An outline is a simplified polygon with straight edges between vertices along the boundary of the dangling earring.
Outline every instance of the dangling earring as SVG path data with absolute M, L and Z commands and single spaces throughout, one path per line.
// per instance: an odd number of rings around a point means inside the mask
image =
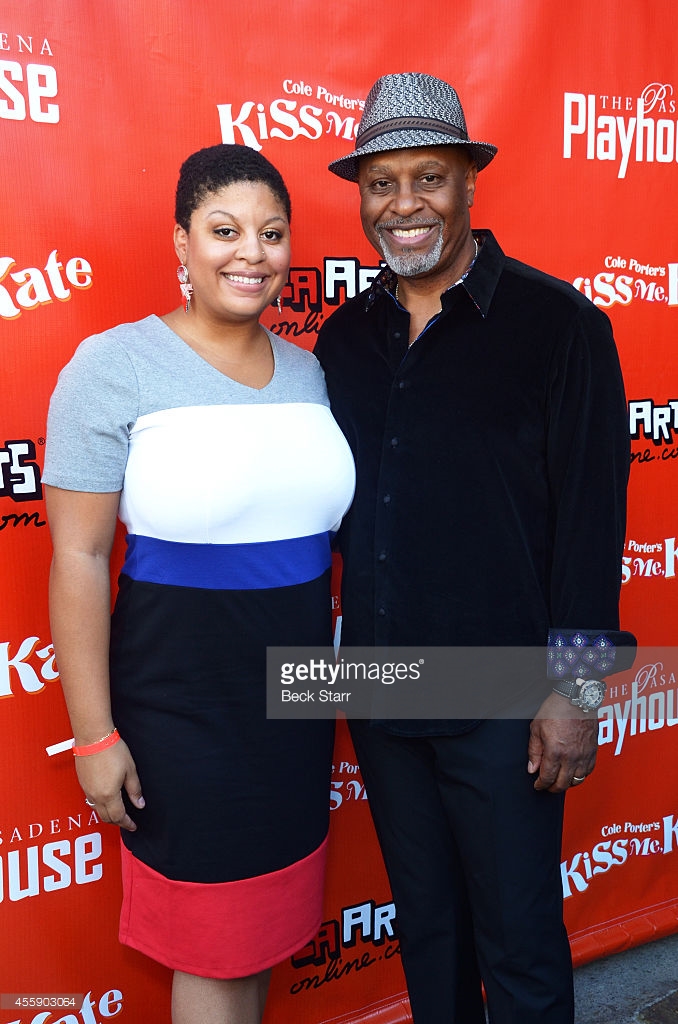
M 189 277 L 189 273 L 187 267 L 182 263 L 177 269 L 177 277 L 179 281 L 181 294 L 184 300 L 184 308 L 186 313 L 189 313 L 191 298 L 193 291 L 193 286 L 190 282 Z
M 276 302 L 279 315 L 280 314 L 282 314 L 282 304 L 281 297 L 280 293 L 277 297 Z

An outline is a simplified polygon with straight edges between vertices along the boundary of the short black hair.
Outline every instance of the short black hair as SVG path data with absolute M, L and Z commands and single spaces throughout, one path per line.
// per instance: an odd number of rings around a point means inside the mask
M 227 186 L 245 181 L 265 184 L 280 202 L 290 222 L 291 218 L 291 202 L 287 188 L 279 171 L 260 153 L 248 146 L 239 144 L 219 144 L 196 151 L 185 160 L 181 167 L 176 191 L 175 210 L 175 221 L 188 232 L 192 213 L 213 193 Z

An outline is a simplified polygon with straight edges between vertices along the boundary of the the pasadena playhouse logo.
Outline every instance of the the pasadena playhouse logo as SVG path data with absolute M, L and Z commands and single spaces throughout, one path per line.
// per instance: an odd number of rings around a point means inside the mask
M 19 121 L 31 121 L 44 124 L 57 124 L 60 119 L 60 109 L 56 99 L 58 95 L 58 81 L 56 69 L 51 62 L 54 56 L 50 40 L 42 34 L 29 31 L 13 34 L 0 31 L 0 119 Z
M 563 112 L 563 159 L 582 158 L 616 163 L 617 178 L 624 179 L 631 162 L 666 164 L 678 162 L 678 125 L 673 85 L 669 83 L 653 82 L 645 86 L 639 96 L 612 94 L 587 94 L 576 92 L 565 92 Z

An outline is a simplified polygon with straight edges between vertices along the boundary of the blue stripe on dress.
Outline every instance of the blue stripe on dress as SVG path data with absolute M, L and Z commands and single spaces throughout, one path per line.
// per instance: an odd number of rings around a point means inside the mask
M 316 579 L 331 566 L 330 536 L 327 531 L 313 536 L 265 542 L 222 544 L 202 544 L 167 541 L 145 536 L 131 534 L 127 536 L 127 555 L 122 571 L 134 580 L 168 585 L 212 589 L 237 590 L 263 589 L 295 585 Z

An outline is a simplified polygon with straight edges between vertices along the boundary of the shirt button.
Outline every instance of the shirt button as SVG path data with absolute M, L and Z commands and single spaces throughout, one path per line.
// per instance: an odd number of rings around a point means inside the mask
M 393 338 L 396 339 L 396 340 L 401 338 L 401 332 L 397 331 L 393 333 Z
M 387 552 L 383 550 L 378 554 L 378 559 L 380 562 L 384 562 L 387 558 Z
M 385 504 L 389 504 L 391 500 L 391 498 L 390 494 L 386 494 L 383 498 L 383 503 Z
M 391 446 L 393 448 L 397 447 L 399 443 L 399 439 L 397 437 L 393 437 L 390 442 Z
M 378 609 L 378 615 L 382 617 L 386 615 L 386 610 L 383 606 Z
M 409 386 L 407 381 L 402 380 L 398 382 L 398 387 L 400 391 L 404 390 Z

